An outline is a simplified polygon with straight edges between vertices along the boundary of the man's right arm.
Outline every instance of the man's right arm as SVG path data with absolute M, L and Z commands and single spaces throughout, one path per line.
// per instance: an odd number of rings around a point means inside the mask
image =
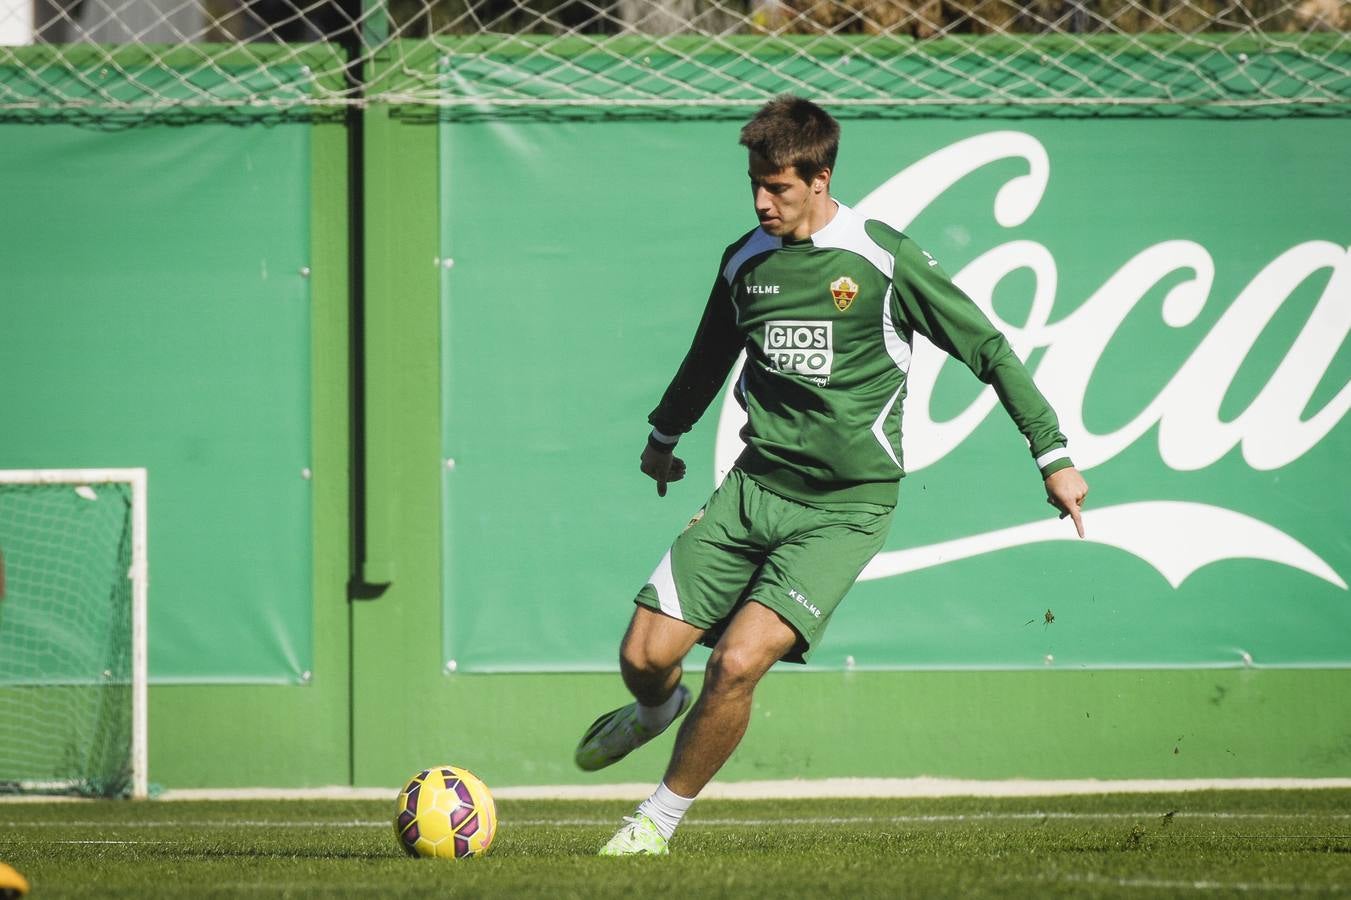
M 658 494 L 664 495 L 666 482 L 677 480 L 684 474 L 684 463 L 671 455 L 679 437 L 690 430 L 707 409 L 723 385 L 731 368 L 745 343 L 736 322 L 736 314 L 729 287 L 720 271 L 711 290 L 704 312 L 689 349 L 676 374 L 647 420 L 654 430 L 647 440 L 640 465 L 643 471 L 658 482 Z

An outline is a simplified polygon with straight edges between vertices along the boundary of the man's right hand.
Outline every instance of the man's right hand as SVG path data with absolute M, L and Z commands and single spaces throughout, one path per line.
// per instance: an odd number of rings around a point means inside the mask
M 670 451 L 663 452 L 656 450 L 649 444 L 645 444 L 640 460 L 640 471 L 657 482 L 657 494 L 661 497 L 665 497 L 667 483 L 681 480 L 685 476 L 686 468 L 685 462 Z

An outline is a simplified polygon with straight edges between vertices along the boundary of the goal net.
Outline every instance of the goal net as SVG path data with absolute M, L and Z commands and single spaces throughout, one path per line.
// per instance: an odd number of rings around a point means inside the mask
M 1342 0 L 0 0 L 0 117 L 169 115 L 212 110 L 254 115 L 314 115 L 372 103 L 389 103 L 473 115 L 644 112 L 649 115 L 738 114 L 785 90 L 803 94 L 845 114 L 1028 114 L 1051 106 L 1095 114 L 1288 115 L 1351 112 L 1351 5 Z
M 0 793 L 72 793 L 90 796 L 146 796 L 146 535 L 144 470 L 66 471 L 0 471 L 0 736 Z

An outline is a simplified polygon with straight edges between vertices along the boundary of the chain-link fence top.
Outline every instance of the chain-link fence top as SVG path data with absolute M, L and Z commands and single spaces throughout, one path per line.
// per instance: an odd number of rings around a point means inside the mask
M 1048 107 L 1097 115 L 1138 111 L 1211 115 L 1347 113 L 1351 104 L 1351 5 L 1339 0 L 961 0 L 0 0 L 0 114 L 141 113 L 212 110 L 258 115 L 314 112 L 379 102 L 471 115 L 507 113 L 697 115 L 744 108 L 786 91 L 805 94 L 842 112 L 1032 114 Z

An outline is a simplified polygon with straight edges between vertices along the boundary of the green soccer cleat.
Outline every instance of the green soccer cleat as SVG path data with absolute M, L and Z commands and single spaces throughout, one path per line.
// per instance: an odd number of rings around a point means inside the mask
M 649 730 L 638 721 L 636 702 L 611 711 L 597 719 L 590 727 L 577 747 L 574 758 L 578 767 L 586 771 L 596 771 L 617 762 L 634 750 L 657 736 L 669 727 L 670 722 L 658 729 Z M 678 707 L 672 722 L 687 710 L 691 702 L 690 692 L 684 685 L 678 685 L 676 689 L 680 696 Z
M 598 856 L 634 856 L 647 855 L 658 856 L 669 855 L 668 840 L 662 836 L 653 822 L 646 816 L 637 812 L 633 817 L 624 817 L 625 823 L 603 848 L 599 851 Z

